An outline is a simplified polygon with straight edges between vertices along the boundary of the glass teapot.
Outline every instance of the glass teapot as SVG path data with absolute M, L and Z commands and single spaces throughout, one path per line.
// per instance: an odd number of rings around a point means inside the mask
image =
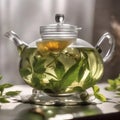
M 114 40 L 110 33 L 105 33 L 100 39 L 95 47 L 94 47 L 89 43 L 82 39 L 78 38 L 78 31 L 82 28 L 77 28 L 76 26 L 68 24 L 64 24 L 64 15 L 58 14 L 55 16 L 56 24 L 52 24 L 45 26 L 41 26 L 40 28 L 40 32 L 41 38 L 40 38 L 29 44 L 28 44 L 21 40 L 20 39 L 16 33 L 12 31 L 6 33 L 5 36 L 12 40 L 15 44 L 16 45 L 19 52 L 21 58 L 19 67 L 19 71 L 22 78 L 26 83 L 34 88 L 33 94 L 34 92 L 36 95 L 35 89 L 41 91 L 45 93 L 47 95 L 51 97 L 55 97 L 68 96 L 73 95 L 73 93 L 80 93 L 94 86 L 101 78 L 103 74 L 104 68 L 103 62 L 104 62 L 110 59 L 114 50 Z M 104 51 L 103 52 L 102 43 L 103 45 L 106 40 L 108 44 L 108 49 L 104 55 L 102 55 Z

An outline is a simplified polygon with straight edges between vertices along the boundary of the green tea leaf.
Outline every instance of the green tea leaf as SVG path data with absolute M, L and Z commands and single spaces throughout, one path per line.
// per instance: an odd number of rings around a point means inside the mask
M 22 51 L 21 58 L 22 58 L 20 62 L 20 67 L 24 66 L 25 69 L 27 69 L 27 68 L 32 71 L 32 66 L 34 59 L 34 57 L 36 53 L 36 48 L 32 48 L 26 47 L 23 52 Z
M 0 97 L 0 103 L 9 103 L 9 101 L 4 97 Z
M 105 90 L 112 91 L 116 91 L 118 86 L 116 80 L 108 79 L 108 82 L 109 86 L 105 87 Z
M 73 66 L 68 69 L 68 70 L 64 75 L 61 81 L 61 86 L 64 90 L 67 86 L 72 85 L 70 84 L 74 81 L 78 81 L 78 76 L 79 70 L 81 66 L 82 61 L 78 62 L 75 62 L 77 63 L 73 65 Z
M 38 57 L 34 57 L 33 67 L 34 71 L 35 72 L 41 74 L 43 74 L 45 71 L 46 70 L 44 66 L 45 60 L 44 58 Z
M 7 88 L 12 87 L 14 85 L 7 83 L 0 85 L 0 96 L 4 95 L 3 94 L 4 89 Z
M 2 87 L 0 87 L 0 96 L 4 95 L 3 94 L 4 88 Z
M 53 80 L 55 79 L 50 79 L 48 84 L 47 82 L 44 89 L 45 92 L 50 93 L 57 93 L 55 94 L 60 93 L 62 92 L 59 86 L 60 85 L 59 81 Z
M 29 75 L 30 73 L 31 75 L 31 69 L 29 68 L 22 68 L 21 70 L 20 68 L 20 73 L 22 77 L 25 77 Z
M 32 85 L 36 87 L 36 88 L 41 90 L 42 88 L 43 90 L 42 86 L 43 88 L 43 83 L 41 82 L 42 78 L 42 76 L 43 75 L 39 74 L 34 73 L 33 75 L 32 73 Z
M 83 77 L 86 69 L 85 63 L 86 59 L 85 58 L 81 58 L 80 64 L 79 67 L 78 80 L 79 83 L 80 81 L 80 79 L 81 81 Z
M 83 83 L 83 87 L 82 85 L 83 89 L 86 89 L 93 86 L 95 83 L 96 82 L 92 79 L 90 78 L 92 78 L 91 75 L 90 69 L 89 65 L 88 56 L 86 53 L 86 52 L 83 51 L 81 54 L 82 59 L 83 57 L 83 62 L 81 67 L 79 71 L 79 80 L 81 80 L 82 78 Z
M 58 78 L 53 74 L 48 72 L 47 72 L 44 73 L 46 74 L 56 79 Z
M 109 78 L 108 82 L 113 89 L 116 89 L 117 88 L 116 81 L 114 81 L 110 79 Z
M 116 85 L 119 86 L 120 86 L 120 79 L 115 79 Z
M 10 92 L 6 92 L 5 95 L 9 96 L 13 96 L 12 97 L 17 95 L 22 91 L 8 91 Z
M 91 78 L 91 76 L 90 71 L 86 76 L 85 81 L 84 79 L 83 86 L 81 86 L 85 89 L 87 89 L 95 85 L 96 83 L 96 81 Z
M 21 92 L 19 91 L 11 91 L 5 92 L 4 90 L 7 88 L 9 88 L 13 86 L 12 84 L 8 83 L 3 83 L 5 84 L 1 84 L 0 87 L 0 103 L 8 103 L 9 101 L 7 99 L 8 96 L 14 96 L 19 94 Z M 0 74 L 0 79 L 2 79 L 2 76 Z
M 111 91 L 115 91 L 115 89 L 113 87 L 109 86 L 108 86 L 104 88 L 106 89 L 104 90 Z
M 94 85 L 93 88 L 94 94 L 98 93 L 100 90 L 100 88 L 96 85 Z
M 13 86 L 12 84 L 6 83 L 1 85 L 0 84 L 0 88 L 9 88 Z
M 113 79 L 108 79 L 108 83 L 109 85 L 105 87 L 105 90 L 109 91 L 113 91 L 117 92 L 118 91 L 119 93 L 120 89 L 120 73 L 117 78 Z
M 84 90 L 82 87 L 78 86 L 77 86 L 73 88 L 73 91 L 79 92 L 83 92 Z
M 65 68 L 63 64 L 59 61 L 56 61 L 56 66 L 54 70 L 56 74 L 58 79 L 61 79 L 63 75 L 65 72 Z
M 96 98 L 103 102 L 107 101 L 106 100 L 106 98 L 103 94 L 97 93 L 95 94 L 94 94 Z
M 32 58 L 36 52 L 36 48 L 32 48 L 26 47 L 24 50 L 24 52 L 22 52 L 21 56 L 23 59 L 28 58 Z

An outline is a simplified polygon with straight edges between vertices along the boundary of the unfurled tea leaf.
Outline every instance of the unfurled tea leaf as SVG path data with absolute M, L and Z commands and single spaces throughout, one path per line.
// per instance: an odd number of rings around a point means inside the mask
M 74 86 L 73 91 L 79 92 L 83 92 L 84 90 L 82 87 L 78 86 L 76 87 L 75 88 Z
M 95 80 L 91 78 L 91 74 L 88 72 L 87 76 L 86 74 L 87 77 L 85 79 L 82 87 L 85 89 L 87 89 L 94 86 L 96 83 L 96 81 Z
M 27 47 L 26 50 L 25 48 L 21 55 L 21 57 L 25 59 L 25 58 L 29 58 L 33 57 L 33 56 L 36 52 L 36 48 L 31 48 Z
M 59 61 L 56 61 L 56 65 L 55 70 L 54 70 L 56 74 L 58 79 L 61 79 L 65 72 L 65 68 L 63 64 Z
M 78 76 L 79 70 L 81 66 L 82 62 L 83 63 L 82 59 L 80 62 L 78 62 L 68 69 L 68 70 L 64 75 L 61 81 L 61 87 L 65 89 L 66 88 L 68 87 L 66 86 L 72 85 L 70 84 L 74 81 L 78 81 Z
M 34 72 L 41 74 L 43 74 L 45 71 L 46 70 L 44 66 L 45 60 L 44 58 L 39 57 L 35 57 L 34 59 L 33 66 Z
M 80 54 L 83 56 L 83 59 L 84 57 L 82 65 L 79 71 L 79 80 L 82 80 L 83 82 L 83 87 L 82 85 L 83 89 L 86 89 L 93 86 L 95 83 L 96 82 L 92 79 L 91 74 L 91 73 L 89 65 L 88 56 L 86 52 L 85 51 Z
M 78 78 L 78 82 L 80 82 L 82 79 L 84 75 L 86 69 L 84 61 L 85 62 L 86 61 L 84 57 L 83 60 L 82 58 L 79 66 Z
M 25 77 L 29 75 L 30 73 L 31 75 L 31 69 L 27 68 L 22 68 L 21 70 L 20 68 L 20 73 L 22 77 Z
M 31 85 L 36 86 L 37 89 L 43 89 L 44 88 L 43 84 L 44 85 L 42 82 L 42 78 L 43 80 L 42 75 L 43 74 L 37 74 L 36 73 L 32 74 L 31 82 L 32 80 Z
M 45 92 L 49 93 L 53 93 L 57 94 L 62 92 L 62 89 L 61 91 L 59 84 L 60 86 L 60 82 L 53 79 L 51 79 L 50 78 L 49 83 L 46 83 L 46 87 L 44 88 Z

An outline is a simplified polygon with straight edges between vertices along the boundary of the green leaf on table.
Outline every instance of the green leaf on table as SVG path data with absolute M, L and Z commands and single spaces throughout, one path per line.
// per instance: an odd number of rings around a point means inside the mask
M 115 92 L 115 95 L 116 93 L 117 97 L 120 97 L 120 75 L 119 73 L 118 77 L 117 77 L 113 79 L 109 79 L 107 80 L 108 82 L 108 86 L 105 87 L 105 90 Z
M 100 92 L 100 88 L 96 85 L 95 85 L 91 88 L 93 88 L 93 90 L 95 98 L 99 99 L 100 101 L 105 102 L 106 101 L 106 97 L 102 94 Z
M 9 91 L 5 93 L 5 95 L 13 97 L 14 96 L 18 95 L 21 91 Z
M 6 83 L 1 85 L 0 86 L 0 94 L 1 96 L 5 88 L 9 88 L 13 86 L 12 84 Z
M 117 89 L 117 85 L 115 80 L 109 79 L 108 82 L 109 86 L 105 87 L 106 90 L 111 91 L 115 91 Z
M 7 88 L 12 87 L 14 85 L 7 83 L 0 85 L 0 96 L 4 95 L 3 94 L 4 89 Z
M 0 103 L 8 103 L 10 102 L 6 99 L 8 98 L 3 97 L 0 97 Z
M 21 92 L 19 91 L 7 91 L 9 92 L 3 91 L 7 88 L 9 88 L 13 86 L 12 84 L 8 83 L 3 83 L 5 84 L 1 84 L 0 87 L 0 103 L 6 103 L 10 102 L 6 99 L 9 97 L 17 95 Z M 0 79 L 2 79 L 2 76 L 0 74 Z
M 104 102 L 106 101 L 106 97 L 102 94 L 98 93 L 95 93 L 94 96 L 101 101 Z
M 9 88 L 13 86 L 12 84 L 6 83 L 1 85 L 0 86 L 0 87 L 5 88 Z
M 114 81 L 110 79 L 108 81 L 109 85 L 110 83 L 111 88 L 116 89 L 117 87 L 116 81 Z
M 100 88 L 96 85 L 94 85 L 93 88 L 94 94 L 99 92 L 100 90 Z

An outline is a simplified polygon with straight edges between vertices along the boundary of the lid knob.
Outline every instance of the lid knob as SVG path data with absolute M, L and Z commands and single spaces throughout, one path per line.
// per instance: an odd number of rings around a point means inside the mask
M 56 14 L 55 17 L 56 22 L 59 23 L 63 23 L 64 21 L 64 15 L 62 14 Z

